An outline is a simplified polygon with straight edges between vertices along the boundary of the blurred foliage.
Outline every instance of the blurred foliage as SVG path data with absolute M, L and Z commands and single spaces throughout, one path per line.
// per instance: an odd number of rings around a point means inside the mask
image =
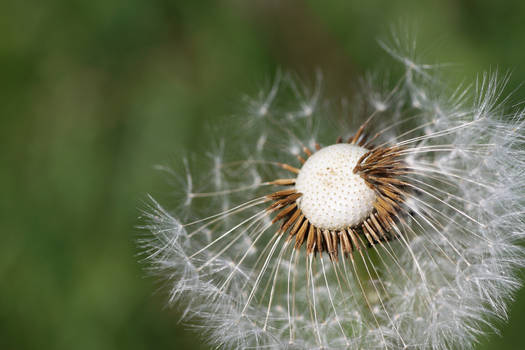
M 388 24 L 404 20 L 416 22 L 420 36 L 419 46 L 435 61 L 457 62 L 458 80 L 493 67 L 513 70 L 512 87 L 525 80 L 524 1 L 419 1 L 397 2 L 384 0 L 358 1 L 256 1 L 82 0 L 0 1 L 0 183 L 3 189 L 0 198 L 0 281 L 0 349 L 106 349 L 205 348 L 192 333 L 179 324 L 177 311 L 164 308 L 165 296 L 153 278 L 145 278 L 135 248 L 137 217 L 146 192 L 167 200 L 170 188 L 152 166 L 170 161 L 199 146 L 210 144 L 203 134 L 204 127 L 242 109 L 241 94 L 253 94 L 281 67 L 312 77 L 316 67 L 325 73 L 327 95 L 344 94 L 357 75 L 387 62 L 375 39 L 389 34 Z M 478 349 L 522 349 L 522 326 L 525 321 L 525 292 L 521 293 L 511 311 L 511 322 L 503 328 L 502 337 L 494 336 L 487 339 Z M 525 97 L 525 89 L 520 87 L 515 95 Z

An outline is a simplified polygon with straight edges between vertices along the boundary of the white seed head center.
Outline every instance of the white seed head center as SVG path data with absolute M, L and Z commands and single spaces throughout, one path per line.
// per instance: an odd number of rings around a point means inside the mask
M 303 195 L 296 201 L 305 216 L 315 227 L 331 230 L 344 229 L 359 224 L 372 212 L 376 196 L 373 190 L 368 186 L 360 175 L 352 172 L 361 156 L 367 152 L 365 148 L 350 144 L 336 144 L 324 148 L 315 153 L 303 164 L 296 181 L 296 190 Z

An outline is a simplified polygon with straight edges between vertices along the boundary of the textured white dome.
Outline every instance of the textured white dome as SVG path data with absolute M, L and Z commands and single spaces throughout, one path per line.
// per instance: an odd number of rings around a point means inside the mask
M 376 196 L 373 190 L 368 186 L 360 175 L 353 173 L 353 169 L 362 155 L 367 152 L 365 148 L 350 144 L 336 144 L 324 148 L 315 153 L 304 163 L 296 180 L 296 190 L 303 195 L 298 200 L 298 205 L 307 219 L 318 228 L 334 230 L 347 228 L 360 223 L 372 212 Z

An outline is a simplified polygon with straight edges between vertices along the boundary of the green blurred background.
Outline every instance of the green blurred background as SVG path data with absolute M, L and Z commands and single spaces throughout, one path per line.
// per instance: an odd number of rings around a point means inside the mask
M 489 1 L 366 1 L 249 1 L 88 0 L 0 1 L 0 181 L 2 192 L 0 199 L 0 349 L 205 349 L 198 337 L 179 324 L 177 311 L 165 308 L 165 294 L 155 292 L 159 286 L 153 278 L 145 278 L 136 256 L 135 240 L 138 211 L 147 192 L 166 200 L 170 188 L 152 166 L 176 160 L 198 144 L 208 145 L 202 134 L 206 124 L 212 124 L 242 110 L 241 95 L 255 95 L 280 66 L 311 78 L 315 69 L 320 67 L 326 75 L 326 95 L 341 95 L 359 75 L 388 61 L 375 39 L 388 36 L 388 25 L 403 20 L 416 22 L 420 36 L 419 45 L 432 61 L 455 62 L 453 78 L 470 80 L 476 72 L 496 67 L 513 70 L 511 87 L 525 80 L 525 2 L 520 0 L 503 2 Z M 510 323 L 502 327 L 502 337 L 492 336 L 483 340 L 478 349 L 522 349 L 525 317 L 525 289 L 512 306 Z M 515 95 L 525 97 L 525 88 L 520 87 Z

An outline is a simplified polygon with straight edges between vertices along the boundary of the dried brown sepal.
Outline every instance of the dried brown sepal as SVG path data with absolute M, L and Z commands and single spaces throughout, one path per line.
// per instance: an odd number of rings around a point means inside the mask
M 279 179 L 269 182 L 269 184 L 274 185 L 283 186 L 294 185 L 296 181 L 296 179 Z
M 303 148 L 303 152 L 308 156 L 306 157 L 310 157 L 312 154 L 311 150 L 308 148 L 304 146 Z

